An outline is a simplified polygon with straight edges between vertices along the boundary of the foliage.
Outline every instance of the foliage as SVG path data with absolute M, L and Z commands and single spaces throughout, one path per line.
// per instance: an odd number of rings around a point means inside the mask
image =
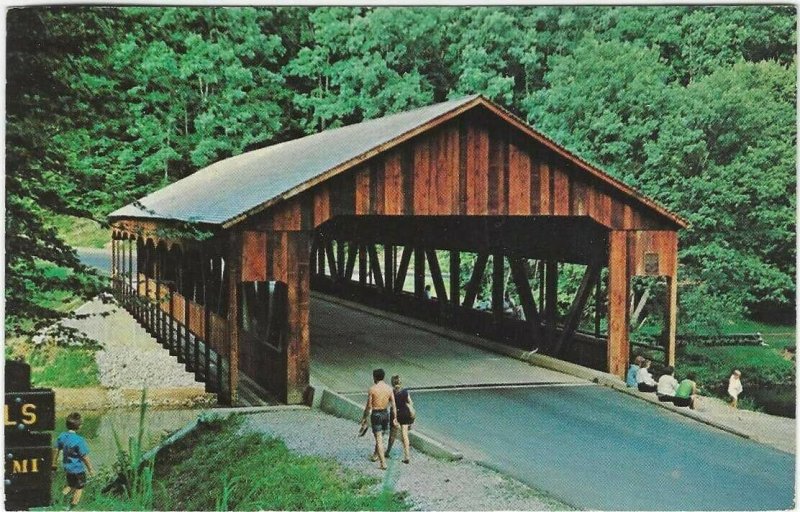
M 113 432 L 118 458 L 114 468 L 118 475 L 117 480 L 120 484 L 122 496 L 134 505 L 136 509 L 147 510 L 153 508 L 154 497 L 153 488 L 154 462 L 152 458 L 144 459 L 143 440 L 145 432 L 145 422 L 147 407 L 146 399 L 147 395 L 146 389 L 143 387 L 140 401 L 138 429 L 136 437 L 130 436 L 128 440 L 127 451 L 123 446 L 122 442 L 116 432 Z
M 166 510 L 404 510 L 408 507 L 401 496 L 393 493 L 375 492 L 373 479 L 358 476 L 325 459 L 295 454 L 289 451 L 281 440 L 241 431 L 239 422 L 228 419 L 224 422 L 202 423 L 196 430 L 165 450 L 156 467 L 156 479 L 165 485 L 156 491 L 155 508 Z
M 722 389 L 723 384 L 727 387 L 727 380 L 733 370 L 738 369 L 745 375 L 748 383 L 753 386 L 790 385 L 795 382 L 794 366 L 793 362 L 784 358 L 774 350 L 768 348 L 755 346 L 713 347 L 702 347 L 688 346 L 682 353 L 681 371 L 698 370 L 706 375 L 697 375 L 708 389 Z
M 52 214 L 99 219 L 112 210 L 222 158 L 297 136 L 466 94 L 479 93 L 500 102 L 562 144 L 689 220 L 691 226 L 680 234 L 681 328 L 689 332 L 716 328 L 745 313 L 786 319 L 795 313 L 796 17 L 791 6 L 597 6 L 475 7 L 161 8 L 35 7 L 8 11 L 6 296 L 10 327 L 21 330 L 20 317 L 40 325 L 59 313 L 34 301 L 34 290 L 86 290 L 75 256 L 53 227 Z M 47 278 L 36 264 L 44 260 L 77 271 L 66 279 Z
M 95 358 L 95 351 L 90 349 L 59 346 L 53 343 L 48 343 L 36 346 L 23 339 L 6 340 L 6 357 L 15 360 L 23 360 L 31 366 L 31 377 L 32 385 L 36 387 L 49 387 L 78 388 L 99 385 L 99 371 Z
M 66 243 L 72 247 L 105 248 L 110 242 L 109 229 L 103 226 L 95 220 L 67 215 L 50 215 L 47 220 L 51 226 L 55 228 L 60 238 Z

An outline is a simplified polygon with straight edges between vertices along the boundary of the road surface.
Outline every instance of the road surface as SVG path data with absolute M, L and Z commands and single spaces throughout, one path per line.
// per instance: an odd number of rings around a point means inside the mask
M 718 430 L 618 392 L 483 351 L 422 330 L 314 298 L 311 308 L 312 377 L 362 403 L 374 367 L 383 366 L 389 375 L 399 373 L 410 388 L 429 388 L 411 391 L 419 417 L 416 428 L 450 444 L 468 455 L 579 508 L 612 510 L 754 510 L 794 508 L 794 456 Z M 475 387 L 480 383 L 494 384 L 489 387 Z
M 82 248 L 76 248 L 76 252 L 81 263 L 87 266 L 95 268 L 106 274 L 111 275 L 111 253 L 110 249 L 90 248 Z

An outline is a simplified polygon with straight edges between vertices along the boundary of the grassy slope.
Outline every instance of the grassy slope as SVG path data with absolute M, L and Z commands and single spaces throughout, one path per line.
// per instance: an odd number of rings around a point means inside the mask
M 73 247 L 81 247 L 104 248 L 110 241 L 110 237 L 109 230 L 93 220 L 63 215 L 54 215 L 49 219 L 50 223 L 58 232 L 61 238 L 68 244 Z
M 283 441 L 258 434 L 241 432 L 236 418 L 206 424 L 160 454 L 156 465 L 151 496 L 128 498 L 100 493 L 102 482 L 90 483 L 80 508 L 95 510 L 124 510 L 145 509 L 168 510 L 405 510 L 409 508 L 401 494 L 385 491 L 375 492 L 376 480 L 364 477 L 343 468 L 331 460 L 295 454 L 287 449 Z

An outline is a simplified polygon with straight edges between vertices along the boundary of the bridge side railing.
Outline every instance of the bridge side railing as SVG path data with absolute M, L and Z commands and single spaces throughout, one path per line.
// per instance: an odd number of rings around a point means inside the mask
M 136 274 L 118 274 L 112 277 L 112 291 L 119 304 L 131 314 L 137 322 L 189 372 L 194 373 L 196 381 L 205 383 L 206 391 L 217 394 L 221 402 L 228 403 L 230 396 L 229 361 L 223 354 L 229 353 L 229 327 L 226 319 L 174 290 L 174 283 L 153 279 L 140 273 Z

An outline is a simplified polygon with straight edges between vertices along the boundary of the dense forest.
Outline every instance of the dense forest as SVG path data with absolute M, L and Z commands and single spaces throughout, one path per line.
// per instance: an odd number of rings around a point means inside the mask
M 502 104 L 563 145 L 687 219 L 691 226 L 680 234 L 681 330 L 710 327 L 732 318 L 793 319 L 795 295 L 796 15 L 794 7 L 748 6 L 692 7 L 648 7 L 366 8 L 171 8 L 31 7 L 7 11 L 6 238 L 6 331 L 39 326 L 57 313 L 34 299 L 38 288 L 63 288 L 93 293 L 99 283 L 80 269 L 74 251 L 62 241 L 49 219 L 56 213 L 102 220 L 107 213 L 219 159 L 309 133 L 477 92 Z M 67 273 L 48 272 L 43 262 L 75 270 Z

